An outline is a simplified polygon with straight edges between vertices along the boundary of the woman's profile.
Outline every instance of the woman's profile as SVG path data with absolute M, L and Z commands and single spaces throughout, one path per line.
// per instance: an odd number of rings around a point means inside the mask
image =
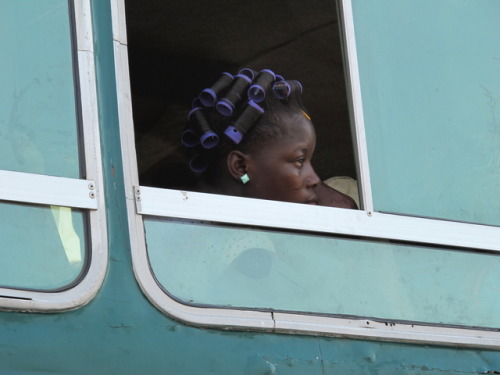
M 200 94 L 193 102 L 193 107 L 188 116 L 189 124 L 183 133 L 182 140 L 190 155 L 189 165 L 192 171 L 202 176 L 202 191 L 214 193 L 254 198 L 346 208 L 358 208 L 352 198 L 324 184 L 317 175 L 312 164 L 316 143 L 316 136 L 313 124 L 301 101 L 302 86 L 298 81 L 287 80 L 268 69 L 257 72 L 247 68 L 239 71 L 235 76 L 225 72 L 209 87 L 202 90 Z

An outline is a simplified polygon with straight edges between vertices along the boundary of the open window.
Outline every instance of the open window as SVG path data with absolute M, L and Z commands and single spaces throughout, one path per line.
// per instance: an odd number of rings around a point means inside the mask
M 362 1 L 315 2 L 313 6 L 294 1 L 274 7 L 273 2 L 189 4 L 166 2 L 147 5 L 129 0 L 122 4 L 127 17 L 135 132 L 129 107 L 124 104 L 124 154 L 128 161 L 127 188 L 131 197 L 129 208 L 135 270 L 143 290 L 160 310 L 193 324 L 360 337 L 445 344 L 499 347 L 500 307 L 493 296 L 499 281 L 500 203 L 493 187 L 498 185 L 498 144 L 494 87 L 500 87 L 492 52 L 498 41 L 497 8 L 484 0 L 482 7 L 464 2 L 402 5 L 395 0 L 369 5 Z M 260 69 L 274 64 L 286 64 L 275 71 L 291 70 L 313 97 L 303 99 L 314 118 L 320 141 L 315 166 L 322 178 L 343 174 L 359 180 L 361 210 L 357 211 L 190 192 L 179 138 L 193 96 L 223 70 L 234 70 L 255 63 Z M 118 74 L 126 91 L 128 74 L 121 62 L 128 57 L 123 36 L 117 46 Z M 474 27 L 463 29 L 471 15 L 475 15 Z M 495 35 L 487 42 L 477 43 L 485 35 Z M 138 161 L 133 159 L 135 140 Z
M 5 64 L 0 74 L 2 83 L 0 117 L 0 235 L 2 242 L 0 249 L 0 308 L 5 309 L 19 309 L 25 311 L 54 311 L 72 309 L 87 303 L 96 293 L 103 280 L 107 263 L 102 186 L 95 86 L 90 3 L 84 0 L 34 1 L 2 3 L 1 23 L 6 36 L 1 43 Z
M 224 70 L 234 74 L 246 66 L 255 70 L 270 69 L 288 78 L 300 80 L 304 88 L 302 99 L 313 119 L 317 134 L 317 144 L 314 160 L 315 169 L 322 180 L 337 176 L 346 176 L 356 180 L 356 170 L 351 135 L 338 21 L 334 1 L 317 1 L 313 7 L 298 1 L 289 1 L 285 4 L 263 1 L 243 3 L 236 5 L 224 1 L 187 3 L 126 1 L 134 126 L 140 185 L 193 191 L 198 177 L 189 170 L 186 152 L 179 139 L 186 125 L 193 98 L 204 88 L 210 86 Z

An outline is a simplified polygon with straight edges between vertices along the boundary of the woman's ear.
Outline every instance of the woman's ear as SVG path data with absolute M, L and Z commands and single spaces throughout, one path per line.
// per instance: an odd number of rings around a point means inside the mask
M 240 180 L 241 176 L 247 173 L 247 169 L 248 155 L 238 150 L 234 150 L 228 153 L 227 160 L 227 166 L 230 173 L 235 179 Z

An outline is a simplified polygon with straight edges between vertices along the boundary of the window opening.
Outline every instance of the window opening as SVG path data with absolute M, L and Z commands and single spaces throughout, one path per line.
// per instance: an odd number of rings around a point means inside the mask
M 179 139 L 185 127 L 193 98 L 204 88 L 213 84 L 224 70 L 235 74 L 242 68 L 248 67 L 255 70 L 270 69 L 288 79 L 299 80 L 304 87 L 302 100 L 312 118 L 316 130 L 317 142 L 313 165 L 321 180 L 342 176 L 344 178 L 328 181 L 339 189 L 348 184 L 355 190 L 356 171 L 351 136 L 338 22 L 335 2 L 324 0 L 305 6 L 303 2 L 295 0 L 279 3 L 260 0 L 247 3 L 233 3 L 225 1 L 208 2 L 142 2 L 127 0 L 126 6 L 131 86 L 140 185 L 185 190 L 195 190 L 199 178 L 189 171 L 187 154 Z

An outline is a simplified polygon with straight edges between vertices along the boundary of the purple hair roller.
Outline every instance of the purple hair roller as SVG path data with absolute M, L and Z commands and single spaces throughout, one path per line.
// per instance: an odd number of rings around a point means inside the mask
M 230 116 L 234 113 L 235 107 L 233 103 L 226 98 L 222 98 L 216 105 L 216 108 L 218 112 L 224 116 L 230 117 L 228 116 Z
M 208 162 L 205 158 L 198 154 L 196 154 L 191 158 L 189 162 L 189 166 L 192 171 L 197 174 L 200 174 L 206 171 L 208 167 Z
M 265 98 L 266 92 L 270 86 L 276 78 L 276 75 L 271 70 L 265 69 L 259 73 L 254 85 L 250 86 L 248 91 L 248 95 L 249 99 L 254 101 L 254 102 L 258 103 L 262 102 Z
M 215 103 L 218 97 L 224 89 L 225 90 L 231 84 L 234 78 L 232 74 L 225 72 L 223 72 L 219 79 L 209 88 L 203 89 L 199 95 L 199 98 L 204 107 L 212 107 Z
M 199 97 L 200 96 L 196 97 L 195 97 L 192 102 L 192 108 L 200 107 L 204 106 Z
M 249 101 L 247 105 L 241 114 L 236 120 L 233 125 L 228 126 L 224 132 L 225 135 L 232 140 L 235 144 L 239 144 L 242 140 L 245 134 L 255 123 L 262 115 L 264 111 L 259 105 L 252 101 Z
M 186 128 L 183 132 L 181 136 L 181 141 L 184 146 L 189 147 L 194 147 L 199 144 L 199 138 L 196 133 L 194 129 L 190 128 Z
M 219 143 L 219 139 L 216 133 L 215 133 L 211 131 L 204 133 L 200 138 L 200 142 L 203 148 L 208 149 L 210 149 L 214 147 Z
M 196 107 L 189 112 L 188 116 L 188 120 L 192 123 L 192 127 L 201 135 L 200 139 L 200 143 L 203 148 L 208 149 L 215 147 L 219 142 L 219 138 L 217 134 L 212 130 L 201 109 L 202 108 Z
M 285 81 L 281 81 L 274 83 L 273 87 L 272 88 L 276 96 L 280 99 L 285 99 L 289 97 L 292 93 L 296 93 L 297 91 L 300 95 L 302 92 L 302 86 L 299 81 L 293 80 L 289 81 L 289 80 Z
M 255 70 L 248 68 L 243 68 L 237 73 L 247 76 L 252 81 L 254 80 L 257 75 L 257 73 Z
M 238 74 L 234 80 L 233 84 L 227 93 L 224 98 L 217 102 L 216 107 L 217 111 L 224 116 L 231 116 L 234 112 L 237 102 L 241 100 L 245 91 L 247 90 L 252 81 L 250 78 L 243 74 Z

